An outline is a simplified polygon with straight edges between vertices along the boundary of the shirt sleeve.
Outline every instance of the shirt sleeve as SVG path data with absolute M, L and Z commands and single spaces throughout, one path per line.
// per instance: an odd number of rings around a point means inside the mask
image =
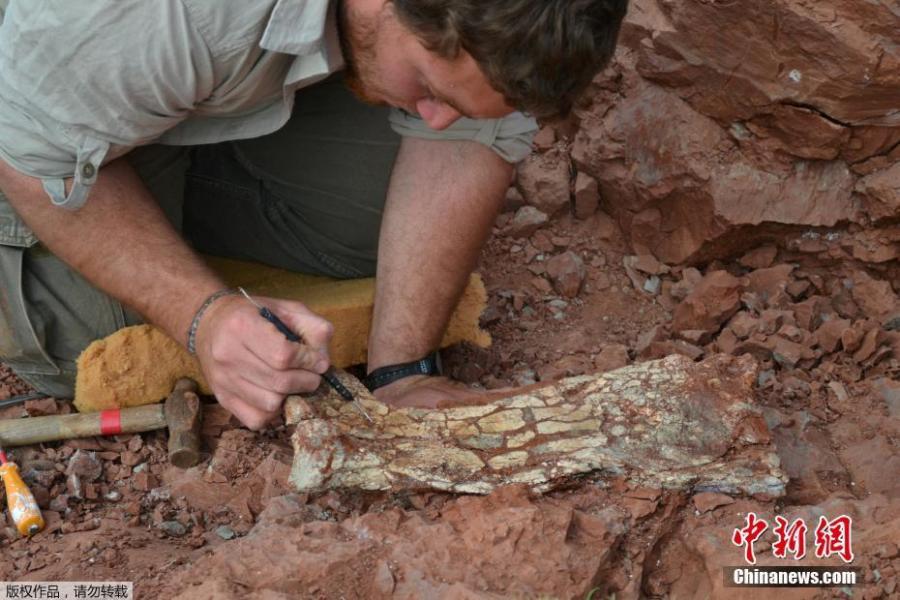
M 446 129 L 438 131 L 432 129 L 419 117 L 398 109 L 392 109 L 390 117 L 391 126 L 400 135 L 432 140 L 470 140 L 478 142 L 490 148 L 506 161 L 513 164 L 522 160 L 530 154 L 534 136 L 539 128 L 535 119 L 520 112 L 516 112 L 500 119 L 473 119 L 462 117 Z
M 211 63 L 205 42 L 192 25 L 186 10 L 180 0 L 116 0 L 79 0 L 75 3 L 55 0 L 32 0 L 10 3 L 0 25 L 0 156 L 19 172 L 41 179 L 52 203 L 74 210 L 83 205 L 102 165 L 137 146 L 151 142 L 186 118 L 195 104 L 210 93 L 213 80 Z M 72 189 L 66 196 L 63 181 L 72 176 Z

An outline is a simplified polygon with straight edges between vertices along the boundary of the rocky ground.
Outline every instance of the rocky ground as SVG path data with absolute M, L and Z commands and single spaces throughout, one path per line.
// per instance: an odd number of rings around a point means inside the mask
M 122 579 L 135 581 L 139 597 L 221 598 L 544 597 L 593 598 L 760 598 L 774 591 L 724 589 L 722 567 L 742 564 L 742 552 L 730 539 L 750 511 L 766 519 L 803 517 L 810 526 L 808 566 L 842 563 L 812 556 L 812 531 L 819 516 L 852 516 L 853 549 L 865 583 L 855 588 L 777 590 L 780 596 L 795 598 L 898 598 L 900 519 L 900 217 L 900 144 L 898 19 L 889 1 L 851 1 L 739 3 L 634 0 L 617 61 L 597 80 L 590 101 L 571 120 L 543 128 L 536 141 L 537 152 L 522 166 L 481 261 L 490 301 L 482 321 L 495 340 L 490 350 L 462 347 L 444 353 L 453 377 L 489 388 L 527 384 L 618 367 L 675 353 L 698 360 L 716 353 L 753 356 L 759 365 L 755 393 L 789 482 L 784 498 L 740 497 L 636 487 L 614 479 L 585 481 L 537 498 L 514 486 L 485 497 L 439 494 L 289 495 L 290 427 L 276 427 L 261 435 L 242 430 L 216 404 L 207 405 L 204 438 L 211 456 L 197 468 L 182 472 L 166 464 L 163 433 L 49 444 L 13 452 L 49 519 L 48 529 L 31 540 L 19 539 L 5 523 L 0 579 Z M 65 401 L 41 400 L 3 410 L 2 418 L 69 411 Z M 755 545 L 762 564 L 794 564 L 771 557 L 772 528 Z M 6 373 L 0 398 L 26 389 Z
M 715 352 L 753 355 L 761 364 L 756 389 L 790 485 L 784 499 L 733 498 L 712 493 L 681 494 L 659 489 L 631 488 L 619 480 L 591 483 L 537 497 L 511 487 L 484 498 L 427 493 L 401 496 L 327 494 L 320 497 L 286 495 L 291 456 L 286 427 L 258 434 L 241 429 L 215 403 L 206 406 L 203 436 L 211 457 L 188 472 L 167 466 L 164 433 L 71 441 L 13 452 L 49 520 L 48 529 L 29 542 L 6 527 L 0 579 L 134 579 L 140 597 L 245 597 L 253 592 L 325 598 L 504 596 L 582 598 L 596 586 L 608 597 L 760 597 L 722 588 L 722 567 L 741 564 L 741 551 L 729 541 L 749 510 L 767 518 L 848 514 L 854 518 L 853 547 L 867 583 L 858 589 L 795 591 L 796 597 L 890 597 L 896 593 L 900 506 L 900 460 L 896 448 L 900 393 L 892 316 L 885 309 L 894 297 L 890 285 L 849 267 L 802 265 L 802 258 L 765 245 L 731 261 L 718 261 L 700 268 L 663 265 L 649 256 L 629 255 L 617 225 L 599 209 L 581 219 L 564 211 L 535 230 L 521 225 L 521 194 L 511 189 L 509 210 L 502 215 L 482 261 L 491 300 L 483 322 L 495 338 L 492 349 L 455 348 L 445 356 L 454 377 L 493 388 L 604 370 L 677 352 L 697 359 Z M 39 400 L 4 410 L 3 418 L 70 411 L 65 401 Z M 2 396 L 26 389 L 12 377 L 5 375 Z M 811 565 L 837 564 L 837 560 L 805 559 Z M 765 557 L 771 538 L 755 546 Z M 760 563 L 785 564 L 766 556 Z

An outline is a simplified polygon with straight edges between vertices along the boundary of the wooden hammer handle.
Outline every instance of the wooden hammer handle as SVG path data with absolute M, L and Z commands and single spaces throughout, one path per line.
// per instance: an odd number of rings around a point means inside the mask
M 118 433 L 135 433 L 161 429 L 167 426 L 163 405 L 155 404 L 110 411 L 65 415 L 56 415 L 5 420 L 0 421 L 0 445 L 9 446 L 20 446 L 44 442 Z M 118 431 L 110 431 L 110 423 L 114 423 L 118 416 Z

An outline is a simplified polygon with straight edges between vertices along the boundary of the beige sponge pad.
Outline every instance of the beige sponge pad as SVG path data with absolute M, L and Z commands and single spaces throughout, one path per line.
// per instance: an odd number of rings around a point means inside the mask
M 82 412 L 155 403 L 166 397 L 179 377 L 188 376 L 198 381 L 204 393 L 210 393 L 197 362 L 182 346 L 154 327 L 143 325 L 123 329 L 88 346 L 79 358 L 76 382 L 75 407 Z M 223 276 L 230 285 L 243 287 L 253 294 L 301 301 L 334 324 L 335 330 L 330 349 L 331 363 L 341 368 L 365 362 L 374 295 L 374 279 L 340 280 L 304 275 L 248 262 L 219 259 L 207 259 L 212 267 Z M 486 293 L 481 277 L 473 275 L 452 318 L 442 343 L 442 348 L 465 340 L 485 348 L 491 344 L 490 335 L 479 327 L 479 318 L 486 304 Z

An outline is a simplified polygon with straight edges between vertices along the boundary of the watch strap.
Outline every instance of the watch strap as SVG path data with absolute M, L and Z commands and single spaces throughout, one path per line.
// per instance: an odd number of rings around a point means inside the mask
M 414 361 L 381 367 L 373 371 L 363 379 L 363 383 L 371 392 L 406 377 L 420 375 L 441 375 L 442 371 L 439 354 L 435 351 L 424 357 Z

